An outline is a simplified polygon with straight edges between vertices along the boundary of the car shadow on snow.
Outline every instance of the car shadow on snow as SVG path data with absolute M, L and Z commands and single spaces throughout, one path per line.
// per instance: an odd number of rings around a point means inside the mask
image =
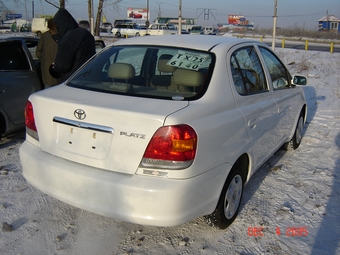
M 26 132 L 25 129 L 20 129 L 20 130 L 13 132 L 3 137 L 1 137 L 0 144 L 0 150 L 5 149 L 13 145 L 14 144 L 19 142 L 22 143 L 25 139 Z
M 317 101 L 320 100 L 325 100 L 325 96 L 317 96 L 315 88 L 311 86 L 303 86 L 303 90 L 305 95 L 307 106 L 308 111 L 307 112 L 306 124 L 308 125 L 313 119 L 317 110 L 318 105 Z
M 321 223 L 318 229 L 315 237 L 315 241 L 312 248 L 311 255 L 316 255 L 323 254 L 332 255 L 339 254 L 340 237 L 340 220 L 339 222 L 340 214 L 340 205 L 339 201 L 340 189 L 340 156 L 335 163 L 335 168 L 332 175 L 333 179 L 331 190 L 331 194 L 329 195 L 329 199 L 326 206 L 324 215 Z M 339 132 L 335 139 L 335 144 L 338 150 L 340 149 L 340 134 Z M 327 250 L 323 249 L 327 246 Z M 326 238 L 330 236 L 332 238 Z

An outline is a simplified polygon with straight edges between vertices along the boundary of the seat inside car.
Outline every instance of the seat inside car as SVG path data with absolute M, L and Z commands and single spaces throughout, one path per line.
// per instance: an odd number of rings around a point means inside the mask
M 112 80 L 113 84 L 108 87 L 111 89 L 118 90 L 123 92 L 127 92 L 127 91 L 132 89 L 132 87 L 129 80 L 130 80 L 135 77 L 135 69 L 133 65 L 125 63 L 114 63 L 112 64 L 111 64 L 108 71 L 108 76 L 113 79 Z
M 190 91 L 194 92 L 194 93 L 198 91 L 198 88 L 202 86 L 204 82 L 204 74 L 201 72 L 185 69 L 176 69 L 173 77 L 174 83 L 169 89 L 179 91 Z
M 172 83 L 173 74 L 176 69 L 176 67 L 168 65 L 167 64 L 167 63 L 173 56 L 169 54 L 164 54 L 159 57 L 157 68 L 159 72 L 159 74 L 155 75 L 151 78 L 151 86 L 156 87 L 169 87 Z

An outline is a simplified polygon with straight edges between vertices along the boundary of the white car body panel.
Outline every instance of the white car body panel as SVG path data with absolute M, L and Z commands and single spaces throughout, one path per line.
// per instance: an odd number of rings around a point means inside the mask
M 36 149 L 32 144 L 26 142 L 20 149 L 21 161 L 25 163 L 24 178 L 33 185 L 44 192 L 62 201 L 95 213 L 120 220 L 147 225 L 164 226 L 171 226 L 178 225 L 200 216 L 210 213 L 216 206 L 215 202 L 220 193 L 220 189 L 211 188 L 212 184 L 217 187 L 222 186 L 227 174 L 226 169 L 230 169 L 231 165 L 222 165 L 202 175 L 187 179 L 166 179 L 148 176 L 122 174 L 98 169 L 75 163 Z M 40 157 L 40 161 L 35 160 Z
M 130 174 L 134 174 L 141 160 L 146 147 L 153 134 L 163 123 L 166 116 L 171 113 L 187 106 L 188 102 L 182 102 L 166 101 L 161 108 L 154 108 L 155 100 L 147 100 L 139 98 L 133 98 L 133 102 L 129 103 L 124 97 L 101 93 L 97 93 L 96 97 L 93 97 L 93 92 L 84 90 L 79 90 L 62 85 L 33 95 L 30 99 L 33 104 L 43 104 L 47 107 L 40 107 L 35 109 L 36 117 L 36 123 L 39 130 L 40 146 L 42 150 L 56 156 L 94 167 Z M 87 116 L 85 121 L 78 121 L 80 123 L 89 123 L 106 127 L 112 128 L 113 133 L 97 132 L 82 128 L 74 127 L 53 121 L 54 117 L 61 117 L 65 119 L 77 121 L 74 116 L 74 111 L 79 108 L 84 109 Z M 59 101 L 55 101 L 54 94 L 58 94 Z

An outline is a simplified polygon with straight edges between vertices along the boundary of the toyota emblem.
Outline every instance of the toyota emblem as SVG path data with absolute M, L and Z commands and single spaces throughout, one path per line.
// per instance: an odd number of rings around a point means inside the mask
M 86 114 L 84 110 L 81 109 L 77 109 L 74 111 L 74 115 L 77 119 L 82 120 L 86 118 Z

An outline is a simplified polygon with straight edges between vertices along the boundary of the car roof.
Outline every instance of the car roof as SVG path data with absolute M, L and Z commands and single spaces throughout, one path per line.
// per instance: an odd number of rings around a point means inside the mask
M 32 35 L 33 36 L 26 35 L 22 36 L 24 35 L 15 35 L 5 34 L 1 34 L 0 36 L 0 40 L 3 41 L 20 40 L 39 40 L 39 38 Z
M 197 36 L 177 35 L 178 34 L 174 35 L 151 36 L 137 37 L 131 38 L 128 40 L 120 40 L 114 43 L 114 45 L 150 45 L 182 47 L 190 48 L 194 49 L 207 51 L 219 44 L 224 44 L 228 48 L 241 43 L 247 42 L 260 43 L 254 40 L 243 39 L 232 37 L 217 36 L 205 35 L 199 35 L 199 40 L 197 40 Z

